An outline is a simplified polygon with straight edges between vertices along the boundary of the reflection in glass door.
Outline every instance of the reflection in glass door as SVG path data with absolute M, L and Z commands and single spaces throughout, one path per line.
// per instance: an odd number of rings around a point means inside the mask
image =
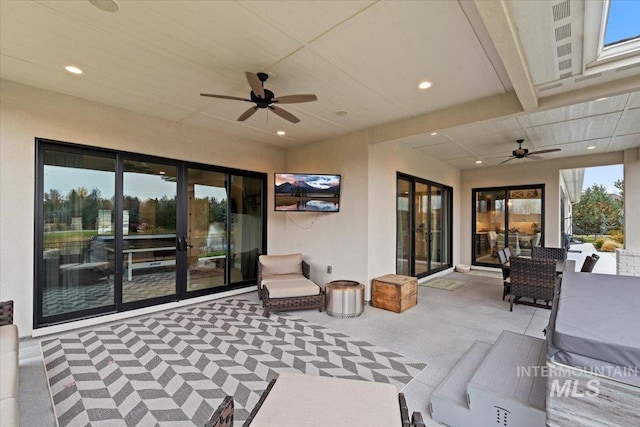
M 114 283 L 115 273 L 113 252 L 106 251 L 103 238 L 112 242 L 115 231 L 113 222 L 114 216 L 115 174 L 116 162 L 114 156 L 87 155 L 75 150 L 47 150 L 40 148 L 42 187 L 42 205 L 38 206 L 41 228 L 42 258 L 38 257 L 37 277 L 41 285 L 39 289 L 39 317 L 53 321 L 62 318 L 70 312 L 79 312 L 80 316 L 90 312 L 97 313 L 115 307 Z
M 451 267 L 451 214 L 452 192 L 451 188 L 404 175 L 398 174 L 397 183 L 397 210 L 396 214 L 397 226 L 396 267 L 397 274 L 421 277 Z
M 491 266 L 499 266 L 498 251 L 509 247 L 511 256 L 530 256 L 532 247 L 541 245 L 543 233 L 544 191 L 544 184 L 530 186 L 506 187 L 473 190 L 473 199 L 475 205 L 473 227 L 473 264 Z
M 187 292 L 221 286 L 226 283 L 227 249 L 227 205 L 226 174 L 218 172 L 189 168 L 187 188 L 188 199 L 187 238 Z
M 430 209 L 430 226 L 428 239 L 430 244 L 430 269 L 436 269 L 441 267 L 443 259 L 442 254 L 442 238 L 441 234 L 442 224 L 442 188 L 437 186 L 431 186 Z
M 429 270 L 429 239 L 430 235 L 429 218 L 428 214 L 429 210 L 429 200 L 428 185 L 417 182 L 415 183 L 414 204 L 414 216 L 416 226 L 414 230 L 415 252 L 415 268 L 414 275 L 418 276 L 423 275 Z
M 171 165 L 132 160 L 124 160 L 123 189 L 123 207 L 122 216 L 123 232 L 122 257 L 123 261 L 122 290 L 122 302 L 126 303 L 168 296 L 176 294 L 176 253 L 177 195 L 177 168 Z
M 397 223 L 396 270 L 397 274 L 411 276 L 411 250 L 412 240 L 410 237 L 410 231 L 412 227 L 411 223 L 412 217 L 409 212 L 411 183 L 409 180 L 398 177 L 397 184 L 397 210 L 396 219 Z
M 255 177 L 231 175 L 230 196 L 230 219 L 231 229 L 230 242 L 231 254 L 229 261 L 231 282 L 239 282 L 257 279 L 257 262 L 264 240 L 263 229 L 259 226 L 263 221 L 263 180 Z

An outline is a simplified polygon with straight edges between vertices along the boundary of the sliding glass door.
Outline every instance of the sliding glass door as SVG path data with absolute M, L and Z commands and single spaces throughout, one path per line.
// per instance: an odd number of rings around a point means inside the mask
M 123 163 L 123 208 L 121 212 L 123 234 L 122 239 L 122 302 L 127 303 L 176 295 L 176 268 L 177 250 L 176 243 L 177 221 L 177 166 L 170 164 L 139 160 L 125 159 Z
M 406 175 L 398 174 L 397 181 L 397 212 L 396 217 L 397 223 L 396 270 L 398 274 L 422 277 L 450 267 L 451 263 L 451 237 L 452 189 L 446 186 Z
M 90 316 L 142 307 L 255 284 L 257 256 L 264 252 L 266 237 L 265 174 L 233 170 L 141 155 L 88 148 L 40 140 L 37 144 L 37 169 L 34 309 L 36 327 Z
M 226 174 L 221 172 L 204 170 L 196 168 L 188 168 L 188 175 L 187 191 L 188 195 L 187 240 L 186 250 L 187 256 L 187 288 L 189 292 L 223 286 L 227 282 L 226 278 L 228 245 L 227 240 L 228 199 L 226 185 Z
M 38 231 L 36 235 L 38 249 L 36 259 L 36 279 L 38 283 L 35 300 L 39 302 L 40 317 L 58 320 L 70 312 L 75 312 L 80 316 L 111 311 L 115 309 L 115 262 L 113 252 L 95 244 L 100 236 L 113 242 L 115 234 L 112 220 L 115 216 L 116 172 L 116 157 L 97 153 L 90 154 L 70 149 L 64 150 L 42 149 L 41 154 L 42 161 L 38 195 Z
M 506 187 L 473 190 L 474 212 L 472 223 L 473 227 L 473 265 L 499 266 L 498 251 L 508 247 L 512 256 L 530 256 L 532 247 L 542 245 L 544 231 L 544 184 L 539 185 Z

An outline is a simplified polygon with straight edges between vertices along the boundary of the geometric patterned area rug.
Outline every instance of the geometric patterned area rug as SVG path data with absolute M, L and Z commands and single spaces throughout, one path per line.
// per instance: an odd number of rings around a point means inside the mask
M 426 364 L 319 325 L 308 322 L 285 313 L 274 314 L 268 319 L 262 316 L 262 304 L 241 299 L 231 299 L 130 320 L 117 324 L 45 341 L 41 343 L 47 377 L 58 425 L 63 426 L 103 425 L 108 426 L 202 426 L 227 394 L 234 397 L 236 427 L 246 419 L 270 381 L 283 372 L 300 372 L 312 375 L 357 379 L 394 384 L 399 391 L 425 368 Z
M 454 290 L 464 285 L 463 281 L 452 280 L 448 279 L 436 278 L 420 284 L 421 285 L 440 289 L 449 290 L 449 291 Z

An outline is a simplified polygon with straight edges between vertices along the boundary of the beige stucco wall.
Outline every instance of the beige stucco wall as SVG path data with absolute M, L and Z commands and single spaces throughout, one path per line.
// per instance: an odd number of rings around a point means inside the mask
M 336 213 L 277 212 L 269 226 L 270 234 L 272 225 L 283 231 L 268 249 L 272 253 L 301 252 L 312 268 L 311 274 L 313 280 L 320 284 L 339 279 L 353 280 L 365 283 L 367 279 L 367 140 L 366 132 L 358 132 L 342 137 L 291 148 L 287 151 L 286 162 L 286 169 L 280 172 L 304 173 L 341 174 L 341 190 L 340 211 Z M 327 273 L 327 268 L 330 264 L 333 270 L 331 274 Z
M 397 173 L 399 172 L 453 187 L 453 253 L 452 266 L 459 262 L 460 199 L 459 195 L 460 179 L 460 170 L 428 156 L 415 149 L 391 141 L 384 143 L 369 146 L 369 197 L 368 201 L 369 211 L 369 240 L 368 244 L 369 256 L 369 264 L 368 275 L 369 279 L 396 272 L 396 189 Z
M 545 184 L 545 230 L 544 241 L 546 246 L 556 247 L 560 245 L 560 170 L 619 164 L 624 162 L 623 151 L 604 154 L 588 155 L 554 160 L 540 161 L 514 161 L 507 165 L 464 170 L 461 173 L 461 210 L 460 235 L 461 263 L 471 264 L 472 248 L 472 228 L 471 221 L 473 205 L 472 198 L 472 188 L 496 187 L 511 185 Z M 640 231 L 637 227 L 636 232 Z
M 284 168 L 285 150 L 266 145 L 234 140 L 207 129 L 184 126 L 180 124 L 89 101 L 2 80 L 0 86 L 0 300 L 13 299 L 15 303 L 15 320 L 22 336 L 31 334 L 33 311 L 34 213 L 35 138 L 39 137 L 75 143 L 237 168 L 269 173 Z M 270 227 L 268 246 L 280 235 L 277 227 Z M 270 198 L 269 223 L 274 215 L 272 202 Z
M 625 204 L 624 208 L 625 214 L 624 224 L 625 236 L 625 248 L 632 250 L 640 250 L 640 214 L 640 183 L 640 148 L 629 149 L 624 151 L 624 177 L 625 187 L 624 192 Z

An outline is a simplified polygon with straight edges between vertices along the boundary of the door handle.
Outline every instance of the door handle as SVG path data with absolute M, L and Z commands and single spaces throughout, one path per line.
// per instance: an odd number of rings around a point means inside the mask
M 187 239 L 183 236 L 181 236 L 176 238 L 176 249 L 179 251 L 186 251 L 188 247 L 189 248 L 191 248 L 194 246 L 187 244 Z

